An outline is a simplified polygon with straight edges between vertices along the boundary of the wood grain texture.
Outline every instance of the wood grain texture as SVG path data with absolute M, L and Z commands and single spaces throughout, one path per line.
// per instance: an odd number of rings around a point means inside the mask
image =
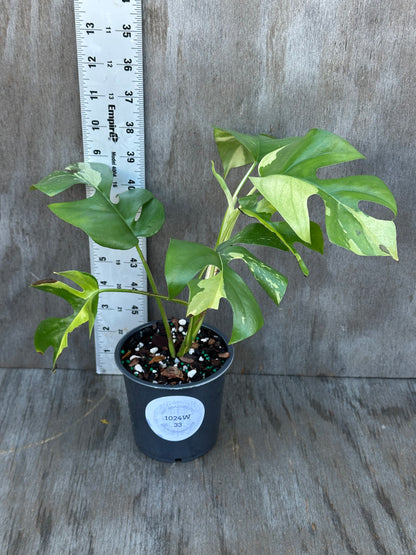
M 164 253 L 170 236 L 213 244 L 224 205 L 220 190 L 211 176 L 210 159 L 220 167 L 211 132 L 212 124 L 245 132 L 271 132 L 278 136 L 302 134 L 312 127 L 324 127 L 347 138 L 369 159 L 345 166 L 344 173 L 375 173 L 387 182 L 398 199 L 399 264 L 387 259 L 364 259 L 326 244 L 326 257 L 305 253 L 311 276 L 305 281 L 292 259 L 267 255 L 267 261 L 290 278 L 288 294 L 278 312 L 253 282 L 269 327 L 237 349 L 237 367 L 251 373 L 356 376 L 415 376 L 415 265 L 414 248 L 415 164 L 414 157 L 416 104 L 414 98 L 415 5 L 408 0 L 371 2 L 326 0 L 288 1 L 240 0 L 201 2 L 194 0 L 143 0 L 147 187 L 168 206 L 168 222 L 157 240 L 149 241 L 149 259 L 161 284 Z M 2 62 L 0 98 L 5 141 L 1 141 L 1 266 L 0 321 L 8 340 L 0 348 L 3 367 L 48 367 L 51 358 L 37 356 L 31 346 L 36 322 L 54 312 L 55 301 L 26 287 L 36 277 L 50 276 L 53 270 L 88 269 L 87 241 L 81 234 L 64 226 L 46 211 L 46 201 L 27 187 L 51 170 L 82 158 L 82 151 L 72 0 L 45 0 L 41 3 L 5 0 L 0 16 L 0 39 Z M 61 367 L 94 368 L 86 331 L 73 337 L 73 349 L 61 359 Z M 231 314 L 226 306 L 223 315 L 212 315 L 209 321 L 230 332 Z M 323 205 L 312 201 L 311 216 L 323 223 Z
M 412 380 L 347 379 L 233 375 L 227 376 L 220 433 L 217 445 L 205 456 L 190 463 L 168 464 L 156 462 L 139 453 L 133 444 L 122 379 L 114 376 L 98 377 L 91 372 L 72 371 L 49 374 L 46 370 L 0 370 L 0 415 L 1 419 L 0 470 L 2 513 L 0 524 L 1 552 L 10 555 L 32 554 L 127 553 L 190 554 L 325 554 L 413 554 L 416 550 L 416 469 L 415 465 L 416 383 Z
M 82 151 L 74 20 L 72 2 L 65 0 L 38 2 L 6 1 L 2 4 L 0 19 L 1 82 L 0 99 L 5 138 L 0 143 L 1 176 L 0 189 L 1 231 L 0 236 L 1 280 L 4 285 L 0 291 L 0 327 L 7 337 L 0 348 L 2 364 L 6 366 L 50 366 L 51 358 L 38 355 L 33 348 L 33 335 L 40 317 L 51 316 L 57 303 L 38 294 L 28 286 L 42 277 L 51 277 L 53 272 L 71 269 L 89 270 L 88 241 L 81 232 L 59 222 L 47 208 L 47 198 L 29 190 L 30 186 L 51 171 L 82 159 Z M 94 357 L 84 339 L 75 342 L 76 350 L 65 355 L 64 366 L 87 367 L 93 365 Z M 71 191 L 61 196 L 64 201 L 77 196 Z M 58 310 L 67 311 L 63 303 Z

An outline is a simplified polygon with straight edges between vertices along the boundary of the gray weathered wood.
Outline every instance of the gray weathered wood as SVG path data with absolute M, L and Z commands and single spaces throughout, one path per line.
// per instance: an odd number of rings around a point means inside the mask
M 88 241 L 81 232 L 64 227 L 48 212 L 46 199 L 29 191 L 29 187 L 49 172 L 82 158 L 80 115 L 73 9 L 72 0 L 64 0 L 26 3 L 5 0 L 0 11 L 1 76 L 0 99 L 4 140 L 0 141 L 1 179 L 1 221 L 0 248 L 1 260 L 0 325 L 7 338 L 0 347 L 2 364 L 6 366 L 41 366 L 50 364 L 50 358 L 45 358 L 34 351 L 32 337 L 40 315 L 52 315 L 55 303 L 50 299 L 42 298 L 29 288 L 30 283 L 44 277 L 50 277 L 54 271 L 76 268 L 88 271 Z M 76 351 L 66 355 L 64 366 L 88 367 L 93 365 L 94 356 L 89 353 L 85 340 L 75 341 Z M 69 200 L 74 194 L 70 192 L 62 196 Z
M 109 553 L 207 554 L 317 554 L 412 554 L 416 552 L 416 497 L 415 464 L 416 384 L 414 380 L 391 380 L 229 375 L 227 379 L 219 441 L 206 456 L 190 463 L 166 464 L 151 460 L 137 451 L 133 443 L 122 378 L 113 376 L 97 377 L 92 372 L 72 371 L 51 374 L 47 371 L 2 369 L 0 373 L 0 494 L 2 506 L 0 525 L 0 551 L 9 555 Z
M 291 278 L 287 296 L 279 312 L 259 293 L 264 313 L 271 326 L 238 348 L 237 361 L 248 373 L 321 374 L 345 376 L 414 376 L 416 355 L 415 328 L 415 261 L 414 252 L 415 218 L 414 157 L 416 104 L 414 98 L 415 5 L 409 0 L 371 2 L 326 0 L 295 0 L 288 2 L 241 0 L 201 2 L 194 0 L 143 0 L 147 186 L 168 206 L 168 222 L 158 239 L 149 243 L 149 257 L 162 281 L 163 255 L 170 235 L 213 244 L 224 200 L 210 173 L 210 159 L 218 161 L 211 135 L 211 124 L 251 132 L 270 132 L 282 136 L 305 133 L 310 127 L 324 127 L 344 136 L 368 157 L 343 171 L 379 174 L 391 187 L 399 202 L 399 265 L 388 259 L 365 260 L 326 244 L 327 257 L 305 255 L 312 274 L 305 280 L 293 261 L 284 256 L 268 261 Z M 53 169 L 81 159 L 82 151 L 72 0 L 44 0 L 40 3 L 4 0 L 0 14 L 2 140 L 0 144 L 1 176 L 1 259 L 0 322 L 7 339 L 1 346 L 1 365 L 12 367 L 48 367 L 51 359 L 32 352 L 32 336 L 38 321 L 54 312 L 55 301 L 27 288 L 31 280 L 65 269 L 88 269 L 87 239 L 60 223 L 45 209 L 46 199 L 28 191 L 29 185 Z M 94 362 L 85 331 L 72 339 L 75 349 L 61 358 L 62 367 L 93 368 Z M 211 316 L 210 321 L 229 331 L 232 314 L 226 309 L 224 317 Z M 312 217 L 322 222 L 322 205 L 313 202 Z M 259 339 L 263 362 L 257 359 Z

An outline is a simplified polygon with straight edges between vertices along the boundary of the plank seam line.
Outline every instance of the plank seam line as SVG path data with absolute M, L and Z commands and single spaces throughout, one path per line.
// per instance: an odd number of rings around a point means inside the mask
M 260 371 L 257 373 L 233 372 L 230 371 L 227 375 L 246 377 L 256 377 L 254 378 L 267 377 L 312 379 L 335 380 L 364 380 L 399 381 L 416 381 L 416 376 L 367 376 L 345 375 L 313 374 L 297 374 L 271 373 Z M 0 372 L 4 372 L 14 370 L 41 372 L 46 372 L 51 370 L 47 368 L 34 368 L 8 367 L 0 366 Z M 57 372 L 84 372 L 87 371 L 83 369 L 65 368 L 59 368 Z M 98 375 L 99 378 L 104 377 L 109 378 L 122 378 L 122 373 L 118 374 L 104 375 L 105 374 Z

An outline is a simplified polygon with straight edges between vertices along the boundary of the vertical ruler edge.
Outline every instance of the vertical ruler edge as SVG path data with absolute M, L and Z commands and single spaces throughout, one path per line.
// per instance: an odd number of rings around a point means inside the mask
M 84 159 L 90 162 L 98 161 L 106 163 L 112 167 L 118 194 L 132 181 L 134 186 L 145 187 L 144 116 L 142 23 L 142 11 L 141 0 L 116 1 L 110 0 L 74 0 L 78 68 Z M 119 374 L 113 358 L 114 349 L 120 337 L 131 328 L 147 321 L 147 297 L 113 293 L 110 298 L 107 294 L 104 304 L 100 299 L 94 334 L 96 350 L 97 373 L 110 374 Z M 101 247 L 90 240 L 89 245 L 92 272 L 98 278 L 100 285 L 130 287 L 146 290 L 147 280 L 135 249 L 128 251 L 115 251 Z M 116 142 L 111 134 L 109 107 L 114 106 L 114 131 L 118 136 Z M 112 24 L 96 27 L 95 17 L 99 15 Z M 140 246 L 146 256 L 146 239 L 140 239 Z M 134 165 L 127 162 L 134 157 Z M 119 91 L 113 90 L 118 86 L 122 87 Z M 100 67 L 102 73 L 96 76 Z M 127 123 L 123 126 L 119 125 L 122 121 Z M 89 87 L 89 83 L 94 83 L 94 87 Z M 120 22 L 120 29 L 115 28 Z M 107 56 L 99 59 L 98 55 Z

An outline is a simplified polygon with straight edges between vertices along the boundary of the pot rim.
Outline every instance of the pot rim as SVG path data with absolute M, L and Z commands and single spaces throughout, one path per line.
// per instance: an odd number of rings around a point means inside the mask
M 230 367 L 234 357 L 234 349 L 232 345 L 229 345 L 227 340 L 223 333 L 217 328 L 209 324 L 204 323 L 201 327 L 209 329 L 221 337 L 226 344 L 230 356 L 218 371 L 210 376 L 199 381 L 182 384 L 171 385 L 165 384 L 155 384 L 136 377 L 127 370 L 121 362 L 120 357 L 120 351 L 125 341 L 132 335 L 141 330 L 160 322 L 160 320 L 153 320 L 140 325 L 132 329 L 124 335 L 117 344 L 114 354 L 116 364 L 121 373 L 127 378 L 136 383 L 144 387 L 161 391 L 178 392 L 201 387 L 221 377 Z

